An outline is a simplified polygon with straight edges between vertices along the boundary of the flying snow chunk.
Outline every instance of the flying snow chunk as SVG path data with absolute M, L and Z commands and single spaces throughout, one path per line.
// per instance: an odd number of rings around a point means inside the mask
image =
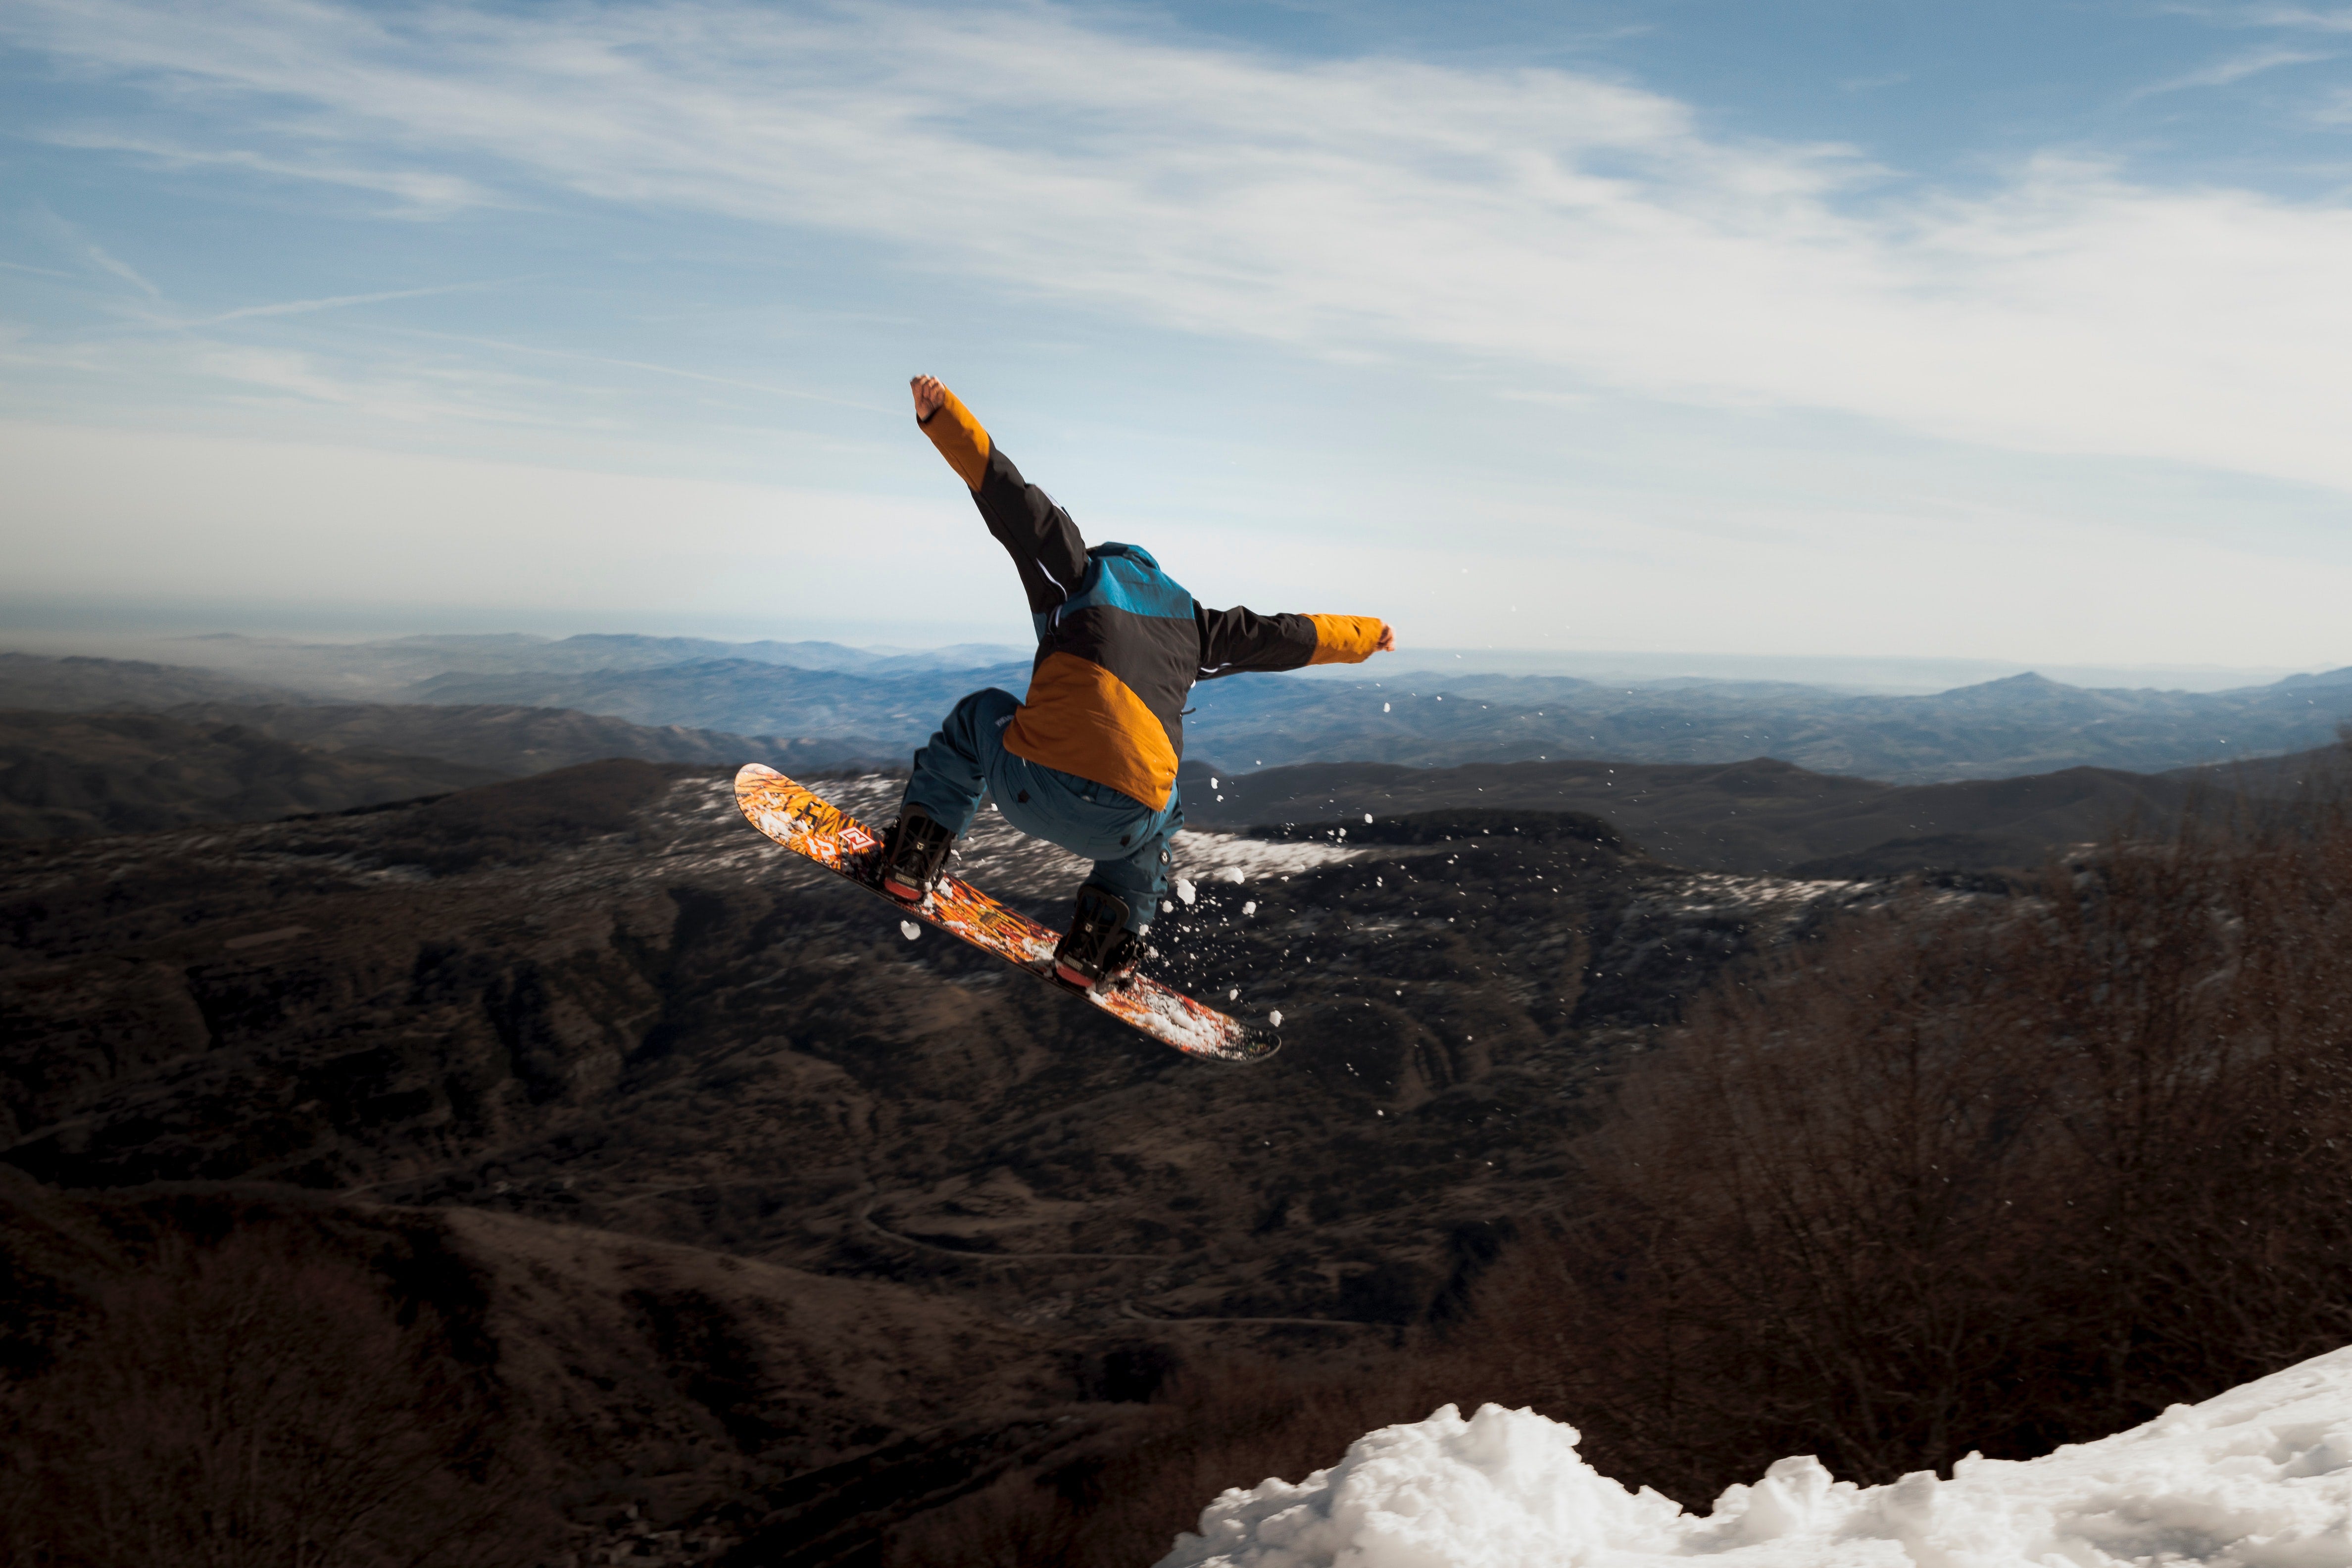
M 1269 1024 L 1276 1027 L 1280 1027 L 1283 1018 L 1283 1014 L 1278 1010 L 1275 1010 L 1268 1013 Z
M 1241 912 L 1245 916 L 1254 915 L 1257 907 L 1255 900 L 1244 901 Z
M 1197 889 L 1194 883 L 1188 879 L 1179 878 L 1173 880 L 1173 888 L 1178 897 L 1185 905 L 1190 906 L 1195 901 Z
M 1364 823 L 1367 825 L 1371 825 L 1374 819 L 1372 814 L 1369 813 L 1365 813 L 1363 816 Z
M 902 921 L 898 926 L 906 940 L 914 941 L 919 936 L 921 928 L 916 922 L 909 921 Z
M 1236 885 L 1243 883 L 1245 876 L 1239 867 L 1226 867 L 1216 875 L 1219 879 Z
M 1384 701 L 1382 707 L 1382 712 L 1387 713 L 1391 710 L 1391 706 L 1390 702 Z

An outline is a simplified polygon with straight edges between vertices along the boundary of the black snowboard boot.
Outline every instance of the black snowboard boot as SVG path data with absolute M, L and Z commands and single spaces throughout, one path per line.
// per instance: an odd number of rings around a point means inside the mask
M 1087 990 L 1105 981 L 1118 982 L 1129 975 L 1146 952 L 1144 942 L 1125 927 L 1129 912 L 1128 904 L 1108 889 L 1089 882 L 1077 890 L 1071 926 L 1055 949 L 1055 979 L 1078 989 Z
M 894 898 L 911 904 L 919 904 L 927 898 L 943 875 L 954 841 L 954 835 L 914 805 L 905 806 L 898 821 L 887 831 L 881 877 L 881 889 Z

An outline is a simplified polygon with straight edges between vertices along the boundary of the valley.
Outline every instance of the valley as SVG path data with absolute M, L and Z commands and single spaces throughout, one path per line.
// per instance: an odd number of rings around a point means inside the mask
M 2342 746 L 2153 773 L 2083 764 L 2011 777 L 1895 783 L 1759 754 L 1707 762 L 1698 723 L 1650 758 L 1517 756 L 1566 689 L 1469 676 L 1425 694 L 1318 679 L 1202 687 L 1171 904 L 1154 929 L 1153 973 L 1222 1006 L 1281 1025 L 1283 1051 L 1244 1069 L 1185 1059 L 944 938 L 769 845 L 739 818 L 728 782 L 741 761 L 766 761 L 873 822 L 887 821 L 929 709 L 990 671 L 843 655 L 828 671 L 603 638 L 557 658 L 537 644 L 460 650 L 504 669 L 430 672 L 445 647 L 286 686 L 283 660 L 229 672 L 90 658 L 0 662 L 0 1355 L 26 1388 L 73 1400 L 68 1347 L 119 1357 L 108 1315 L 162 1272 L 194 1268 L 173 1300 L 365 1298 L 473 1394 L 446 1452 L 496 1451 L 513 1474 L 447 1468 L 435 1507 L 475 1531 L 468 1563 L 612 1560 L 915 1568 L 1009 1498 L 1087 1495 L 1084 1478 L 1148 1453 L 1204 1387 L 1307 1388 L 1338 1367 L 1397 1367 L 1486 1301 L 1487 1270 L 1587 1205 L 1585 1140 L 1678 1026 L 1874 911 L 1998 910 L 2114 836 L 2287 809 L 2341 787 Z M 1909 758 L 2068 754 L 2067 703 L 2030 685 L 1946 701 L 1993 710 L 1945 733 L 1912 725 Z M 982 813 L 958 870 L 1055 924 L 1084 867 Z M 1622 695 L 1682 704 L 1822 700 L 1720 689 Z M 545 1499 L 544 1512 L 466 1509 L 500 1486 Z M 2315 715 L 2336 686 L 2283 684 Z M 1453 746 L 1442 767 L 1376 757 Z M 1626 707 L 1613 736 L 1665 721 Z
M 1604 823 L 1560 813 L 1511 831 L 1423 814 L 1417 845 L 1378 846 L 1187 834 L 1181 868 L 1194 895 L 1157 927 L 1160 973 L 1244 1011 L 1284 1014 L 1282 1054 L 1249 1069 L 1198 1063 L 1150 1043 L 933 932 L 909 943 L 889 910 L 773 848 L 739 819 L 724 774 L 616 760 L 355 816 L 0 847 L 0 1058 L 16 1304 L 48 1300 L 68 1321 L 97 1263 L 31 1247 L 26 1228 L 120 1227 L 127 1205 L 196 1205 L 368 1231 L 423 1226 L 464 1261 L 504 1370 L 584 1521 L 635 1503 L 793 1563 L 831 1562 L 832 1516 L 866 1544 L 893 1521 L 1132 1418 L 1170 1366 L 1249 1352 L 1284 1359 L 1379 1342 L 1444 1310 L 1495 1253 L 1498 1223 L 1560 1194 L 1563 1142 L 1608 1075 L 1716 974 L 1885 889 L 1690 873 L 1621 846 Z M 968 873 L 1053 919 L 1080 868 L 987 822 L 967 850 Z M 897 779 L 840 778 L 835 796 L 871 814 L 896 797 Z M 910 1490 L 908 1477 L 961 1444 L 954 1484 Z M 702 1326 L 655 1343 L 667 1300 Z M 929 1342 L 960 1369 L 945 1380 L 923 1371 Z

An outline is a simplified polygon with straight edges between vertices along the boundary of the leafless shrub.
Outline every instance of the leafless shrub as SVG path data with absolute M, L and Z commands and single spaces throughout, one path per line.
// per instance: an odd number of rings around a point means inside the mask
M 546 1518 L 512 1463 L 497 1454 L 487 1392 L 442 1353 L 427 1310 L 404 1324 L 367 1269 L 351 1260 L 299 1250 L 283 1238 L 238 1233 L 210 1249 L 171 1243 L 152 1268 L 101 1292 L 101 1320 L 47 1373 L 8 1397 L 6 1485 L 14 1494 L 0 1542 L 11 1562 L 69 1568 L 406 1568 L 530 1562 Z
M 1487 1282 L 1470 1344 L 1496 1393 L 1575 1420 L 1603 1468 L 1696 1501 L 1787 1451 L 1818 1452 L 1838 1473 L 1873 1480 L 1948 1462 L 1970 1448 L 2018 1456 L 2106 1431 L 2352 1339 L 2352 825 L 2341 812 L 2301 812 L 2228 832 L 2190 824 L 2167 843 L 2118 841 L 2078 868 L 2052 868 L 2033 898 L 1997 910 L 1916 904 L 1864 922 L 1715 998 L 1624 1091 L 1618 1118 L 1583 1150 L 1588 1201 Z

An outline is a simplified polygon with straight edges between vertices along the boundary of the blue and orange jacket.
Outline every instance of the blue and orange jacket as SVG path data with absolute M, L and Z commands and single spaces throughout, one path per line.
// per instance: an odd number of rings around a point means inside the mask
M 1245 671 L 1277 671 L 1331 662 L 1360 662 L 1374 651 L 1381 623 L 1377 617 L 1256 614 L 1244 608 L 1208 610 L 1166 574 L 1146 550 L 1115 542 L 1088 548 L 1072 520 L 1043 489 L 1028 483 L 960 400 L 950 394 L 921 427 L 970 489 L 990 531 L 1013 557 L 1032 611 L 1039 645 L 1026 701 L 1003 732 L 1007 749 L 1030 761 L 1106 784 L 1158 810 L 1171 799 L 1181 755 L 1183 700 L 1195 681 Z

